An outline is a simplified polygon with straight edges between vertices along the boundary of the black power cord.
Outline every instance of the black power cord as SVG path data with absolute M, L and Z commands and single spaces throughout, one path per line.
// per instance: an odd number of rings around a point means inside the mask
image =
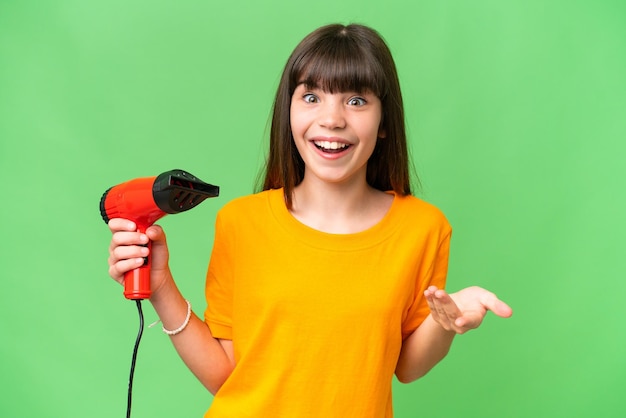
M 128 391 L 127 405 L 127 409 L 126 418 L 130 418 L 131 414 L 132 392 L 133 380 L 138 350 L 141 339 L 143 333 L 144 325 L 144 320 L 141 303 L 141 299 L 137 299 L 136 302 L 137 307 L 139 316 L 139 329 L 133 351 L 130 372 Z

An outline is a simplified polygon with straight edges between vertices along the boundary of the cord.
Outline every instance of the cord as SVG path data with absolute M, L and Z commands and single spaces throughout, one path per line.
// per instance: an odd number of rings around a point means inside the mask
M 144 325 L 144 320 L 141 303 L 141 299 L 137 299 L 136 302 L 139 318 L 139 329 L 133 351 L 130 372 L 128 391 L 127 408 L 126 418 L 130 418 L 131 414 L 132 392 L 133 380 L 136 362 L 138 349 L 141 339 L 143 333 Z

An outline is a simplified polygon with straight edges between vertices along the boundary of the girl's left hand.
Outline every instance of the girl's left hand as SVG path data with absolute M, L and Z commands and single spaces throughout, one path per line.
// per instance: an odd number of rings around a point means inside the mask
M 497 298 L 495 294 L 485 289 L 475 286 L 463 289 L 455 293 L 449 294 L 444 289 L 439 289 L 435 286 L 430 286 L 424 293 L 430 308 L 432 318 L 443 328 L 448 331 L 453 331 L 458 334 L 462 334 L 470 330 L 479 327 L 488 311 L 491 311 L 499 317 L 507 318 L 512 315 L 512 309 L 505 303 Z

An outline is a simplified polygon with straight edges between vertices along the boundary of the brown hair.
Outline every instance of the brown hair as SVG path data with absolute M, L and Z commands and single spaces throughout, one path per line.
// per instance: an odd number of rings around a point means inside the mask
M 262 190 L 283 188 L 287 205 L 291 209 L 293 190 L 304 178 L 304 165 L 293 140 L 290 123 L 290 109 L 292 94 L 301 81 L 310 86 L 316 86 L 330 93 L 350 91 L 360 92 L 371 91 L 380 99 L 382 107 L 381 127 L 386 133 L 385 140 L 378 140 L 374 151 L 368 162 L 366 178 L 370 186 L 383 191 L 392 190 L 401 196 L 410 194 L 409 162 L 405 128 L 403 103 L 395 64 L 386 43 L 376 31 L 366 26 L 354 24 L 348 25 L 333 24 L 319 28 L 304 38 L 297 46 L 286 63 L 277 91 L 274 103 L 270 134 L 270 144 Z

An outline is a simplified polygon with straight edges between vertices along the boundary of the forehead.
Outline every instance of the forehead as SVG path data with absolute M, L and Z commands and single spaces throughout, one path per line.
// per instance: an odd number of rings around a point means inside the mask
M 350 91 L 361 92 L 370 91 L 380 97 L 386 92 L 386 75 L 382 66 L 371 51 L 365 50 L 358 45 L 344 45 L 340 47 L 326 48 L 319 47 L 311 50 L 301 56 L 295 63 L 291 72 L 291 91 L 295 90 L 296 86 L 303 84 L 310 88 L 318 88 L 331 93 Z

